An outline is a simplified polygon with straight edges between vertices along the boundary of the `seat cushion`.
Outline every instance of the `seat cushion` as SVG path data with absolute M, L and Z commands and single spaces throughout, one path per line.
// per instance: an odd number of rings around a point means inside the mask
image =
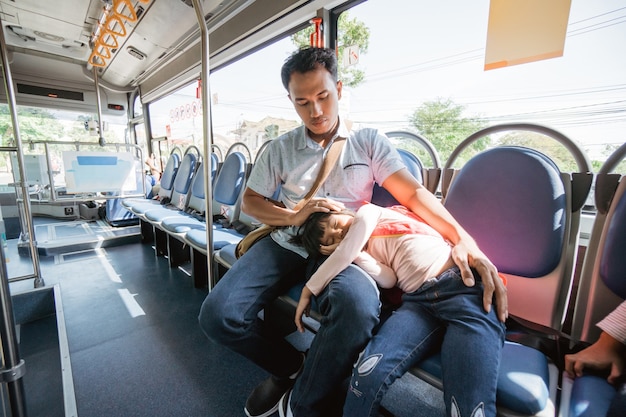
M 614 387 L 607 382 L 606 378 L 590 375 L 586 375 L 575 379 L 572 389 L 569 410 L 569 416 L 564 417 L 590 417 L 605 416 L 609 408 L 612 399 L 615 395 L 616 391 Z

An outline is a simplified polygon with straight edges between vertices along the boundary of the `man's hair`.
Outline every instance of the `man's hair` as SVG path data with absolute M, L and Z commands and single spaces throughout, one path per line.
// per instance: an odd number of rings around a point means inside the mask
M 300 227 L 298 230 L 298 234 L 291 239 L 291 242 L 303 246 L 309 255 L 316 256 L 320 254 L 319 250 L 324 231 L 323 222 L 327 221 L 332 213 L 330 212 L 313 212 Z
M 338 81 L 338 67 L 336 53 L 333 49 L 327 48 L 307 47 L 297 51 L 288 58 L 283 65 L 281 71 L 281 77 L 283 85 L 287 91 L 289 91 L 288 84 L 291 76 L 294 72 L 305 73 L 321 67 L 326 69 L 331 75 L 334 81 Z

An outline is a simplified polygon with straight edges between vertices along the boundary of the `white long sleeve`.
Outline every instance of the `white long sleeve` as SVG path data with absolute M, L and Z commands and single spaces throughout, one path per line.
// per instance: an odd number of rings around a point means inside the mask
M 611 336 L 622 343 L 626 345 L 626 301 L 623 301 L 617 308 L 598 323 L 598 327 Z
M 360 208 L 357 212 L 348 232 L 335 250 L 317 270 L 310 278 L 306 285 L 314 295 L 318 295 L 334 277 L 350 265 L 357 257 L 365 245 L 376 226 L 380 217 L 381 211 L 380 207 L 369 204 Z

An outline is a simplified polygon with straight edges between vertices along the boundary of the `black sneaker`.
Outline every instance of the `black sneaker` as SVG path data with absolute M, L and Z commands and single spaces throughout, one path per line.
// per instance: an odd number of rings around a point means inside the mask
M 244 410 L 247 417 L 267 417 L 275 413 L 278 409 L 281 398 L 292 388 L 295 383 L 295 379 L 287 378 L 279 378 L 272 376 L 256 386 L 248 398 Z
M 280 400 L 278 409 L 279 413 L 279 417 L 293 417 L 293 415 L 290 408 L 290 399 L 291 389 L 289 389 L 281 398 Z

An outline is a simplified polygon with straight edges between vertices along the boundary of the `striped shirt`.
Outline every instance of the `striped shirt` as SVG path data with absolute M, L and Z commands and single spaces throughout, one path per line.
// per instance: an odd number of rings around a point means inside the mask
M 626 301 L 623 301 L 617 308 L 598 323 L 598 327 L 617 340 L 626 345 Z

